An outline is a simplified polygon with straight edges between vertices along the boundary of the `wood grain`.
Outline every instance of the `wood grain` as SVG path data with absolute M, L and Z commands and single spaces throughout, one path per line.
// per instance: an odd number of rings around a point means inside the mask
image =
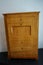
M 6 33 L 7 44 L 8 50 L 8 54 L 9 58 L 33 58 L 38 59 L 38 26 L 39 20 L 38 22 L 39 18 L 39 12 L 29 12 L 31 13 L 27 12 L 29 13 L 24 12 L 26 13 L 22 13 L 8 14 L 4 14 L 5 25 Z

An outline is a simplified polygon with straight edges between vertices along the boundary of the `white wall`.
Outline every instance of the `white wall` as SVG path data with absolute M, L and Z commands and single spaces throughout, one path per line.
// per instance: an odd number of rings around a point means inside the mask
M 36 11 L 40 11 L 39 20 L 39 34 L 38 38 L 39 36 L 38 42 L 39 40 L 38 44 L 38 48 L 43 48 L 43 27 L 42 29 L 43 23 L 43 0 L 0 0 L 0 52 L 4 51 L 2 52 L 7 51 L 6 39 L 5 34 L 4 23 L 3 14 L 2 16 L 3 13 L 16 12 L 25 12 Z

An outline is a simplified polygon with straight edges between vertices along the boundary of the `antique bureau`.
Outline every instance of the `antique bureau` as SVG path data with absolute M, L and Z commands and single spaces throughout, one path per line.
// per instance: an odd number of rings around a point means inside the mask
M 20 58 L 33 59 L 38 59 L 38 25 L 39 21 L 38 23 L 39 19 L 39 12 L 24 12 L 22 13 L 8 13 L 4 14 L 5 27 L 6 33 L 7 44 L 8 52 L 8 57 L 11 58 Z

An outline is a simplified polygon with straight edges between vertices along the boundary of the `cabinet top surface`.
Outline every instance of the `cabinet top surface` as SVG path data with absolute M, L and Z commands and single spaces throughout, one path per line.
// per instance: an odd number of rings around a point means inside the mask
M 17 12 L 13 13 L 5 13 L 2 15 L 7 15 L 18 14 L 30 14 L 41 13 L 39 12 Z

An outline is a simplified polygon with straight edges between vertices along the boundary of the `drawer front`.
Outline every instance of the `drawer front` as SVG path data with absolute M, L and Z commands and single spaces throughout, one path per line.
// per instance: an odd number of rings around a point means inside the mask
M 12 59 L 13 58 L 20 58 L 24 59 L 22 58 L 27 59 L 38 59 L 38 54 L 34 52 L 34 53 L 31 51 L 26 52 L 28 51 L 23 51 L 15 52 L 17 51 L 13 52 L 10 53 Z
M 29 52 L 25 51 L 20 51 L 18 52 L 14 51 L 16 52 L 11 52 L 11 57 L 14 58 L 33 58 L 33 54 L 30 50 Z
M 10 24 L 15 26 L 19 26 L 28 25 L 32 25 L 34 18 L 33 16 L 23 15 L 11 15 L 13 16 L 10 15 L 6 17 L 7 19 L 7 24 Z
M 17 52 L 22 51 L 20 52 L 25 51 L 29 52 L 30 50 L 30 52 L 33 51 L 33 41 L 31 40 L 32 41 L 26 40 L 10 40 L 10 45 L 9 43 L 10 47 L 10 51 L 13 52 Z

